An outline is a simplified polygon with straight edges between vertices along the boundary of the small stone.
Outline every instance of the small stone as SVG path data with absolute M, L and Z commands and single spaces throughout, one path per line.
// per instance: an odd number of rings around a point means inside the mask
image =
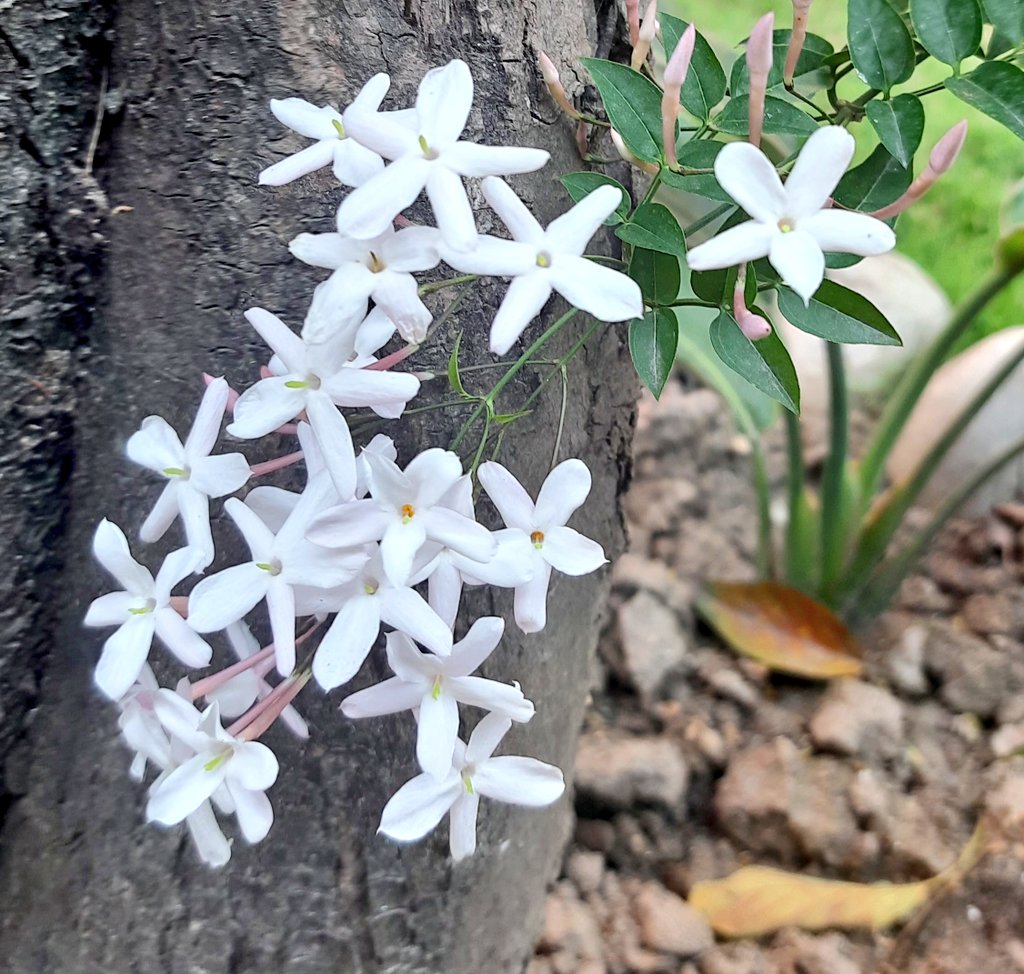
M 841 679 L 831 683 L 822 704 L 810 721 L 811 736 L 817 747 L 845 755 L 872 756 L 892 756 L 902 747 L 903 715 L 900 702 L 884 689 L 853 679 Z
M 951 607 L 952 603 L 950 598 L 941 590 L 933 579 L 925 575 L 913 575 L 905 580 L 899 591 L 898 602 L 901 607 L 921 612 L 947 612 Z
M 1021 626 L 1021 607 L 1019 602 L 1005 593 L 977 593 L 967 598 L 963 604 L 961 614 L 968 628 L 980 635 L 1000 634 L 1009 635 L 1019 633 Z
M 555 954 L 563 951 L 572 955 L 579 960 L 601 960 L 603 955 L 601 933 L 595 917 L 586 904 L 580 901 L 570 883 L 560 882 L 546 900 L 542 932 L 537 945 L 541 953 Z
M 1024 825 L 1024 772 L 1018 771 L 1005 775 L 1000 783 L 986 793 L 985 800 L 985 808 L 999 826 L 1008 836 L 1019 835 Z
M 570 855 L 566 868 L 566 874 L 573 882 L 579 891 L 584 894 L 595 893 L 599 890 L 604 872 L 604 856 L 597 852 L 575 851 Z
M 790 929 L 780 934 L 773 947 L 772 956 L 783 970 L 799 971 L 803 974 L 859 974 L 874 967 L 865 968 L 855 959 L 853 946 L 847 938 L 837 933 L 828 933 L 816 936 Z
M 641 884 L 635 895 L 633 907 L 643 945 L 651 950 L 683 957 L 694 956 L 711 947 L 715 940 L 708 921 L 681 898 L 652 880 Z
M 694 599 L 693 587 L 664 562 L 627 551 L 617 559 L 612 569 L 612 585 L 615 590 L 629 594 L 642 591 L 649 592 L 659 597 L 668 607 L 685 616 L 690 613 Z
M 698 490 L 694 484 L 682 478 L 653 478 L 635 481 L 623 500 L 628 521 L 641 525 L 646 532 L 660 533 L 669 531 L 675 527 L 687 508 L 698 497 Z
M 924 695 L 930 689 L 925 671 L 925 647 L 929 634 L 925 625 L 913 624 L 906 628 L 885 657 L 885 674 L 897 689 L 910 696 Z
M 615 832 L 614 825 L 609 821 L 602 819 L 577 819 L 574 833 L 576 842 L 585 849 L 604 854 L 610 852 L 615 843 Z
M 675 613 L 650 592 L 640 591 L 618 609 L 618 627 L 623 659 L 623 674 L 646 700 L 653 700 L 669 675 L 683 667 L 688 655 L 688 641 Z
M 991 735 L 990 744 L 993 754 L 998 758 L 1005 758 L 1019 750 L 1024 749 L 1024 722 L 1015 724 L 1005 724 Z
M 627 809 L 637 803 L 658 804 L 677 809 L 684 800 L 688 782 L 688 769 L 684 757 L 673 743 L 661 737 L 633 737 L 601 731 L 582 735 L 576 757 L 575 778 L 579 798 L 611 809 Z
M 759 699 L 756 691 L 736 670 L 729 668 L 721 668 L 709 674 L 707 678 L 708 682 L 715 691 L 725 698 L 730 699 L 748 709 L 755 708 Z
M 700 974 L 783 974 L 782 968 L 770 961 L 763 950 L 748 942 L 719 945 L 701 957 Z M 785 974 L 793 974 L 792 968 Z

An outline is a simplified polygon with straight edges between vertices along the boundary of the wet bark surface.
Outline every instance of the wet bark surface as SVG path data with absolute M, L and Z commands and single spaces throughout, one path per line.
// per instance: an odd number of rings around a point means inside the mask
M 127 776 L 128 753 L 116 737 L 116 709 L 99 698 L 90 676 L 104 634 L 81 629 L 88 601 L 107 589 L 88 552 L 96 521 L 108 515 L 133 536 L 160 488 L 124 458 L 124 442 L 145 416 L 156 412 L 184 431 L 201 393 L 200 373 L 225 374 L 235 387 L 250 384 L 266 354 L 241 314 L 259 304 L 298 326 L 319 273 L 290 259 L 285 245 L 298 231 L 330 231 L 339 192 L 326 172 L 276 190 L 256 187 L 257 171 L 305 143 L 277 126 L 266 100 L 296 94 L 318 103 L 345 103 L 377 70 L 391 73 L 393 106 L 410 103 L 422 71 L 458 56 L 468 61 L 478 85 L 468 135 L 483 142 L 542 146 L 553 154 L 548 168 L 513 182 L 544 221 L 567 205 L 557 174 L 581 168 L 569 127 L 550 104 L 533 67 L 539 48 L 552 55 L 572 92 L 583 85 L 578 55 L 609 49 L 617 15 L 611 5 L 423 0 L 223 4 L 178 1 L 120 5 L 52 0 L 6 5 L 0 13 L 0 190 L 11 215 L 0 248 L 4 438 L 0 490 L 0 708 L 0 903 L 0 955 L 11 972 L 443 972 L 519 971 L 528 952 L 568 828 L 569 802 L 541 812 L 488 805 L 482 815 L 478 856 L 454 868 L 448 860 L 445 828 L 418 846 L 401 848 L 374 835 L 383 803 L 415 770 L 411 719 L 345 722 L 332 698 L 310 687 L 299 700 L 313 733 L 304 745 L 275 730 L 266 737 L 281 761 L 282 774 L 271 794 L 277 821 L 267 841 L 252 849 L 239 840 L 230 865 L 215 873 L 198 863 L 184 832 L 143 825 L 144 790 Z M 539 708 L 534 722 L 510 735 L 509 748 L 567 766 L 573 751 L 608 580 L 601 574 L 554 581 L 547 630 L 531 638 L 509 634 L 485 675 L 520 680 Z M 594 491 L 573 524 L 617 554 L 623 544 L 618 498 L 626 480 L 635 386 L 620 325 L 601 329 L 570 367 L 559 458 L 581 455 L 594 470 Z M 563 399 L 557 379 L 505 439 L 501 459 L 534 491 L 550 465 Z M 413 363 L 443 373 L 452 342 L 461 330 L 464 361 L 485 362 L 486 331 L 505 284 L 491 281 L 475 290 Z M 396 426 L 402 463 L 423 446 L 446 446 L 461 417 L 437 410 Z M 507 593 L 477 593 L 467 602 L 466 619 L 493 612 L 512 618 Z M 528 370 L 513 385 L 508 404 L 523 399 L 544 377 Z M 554 342 L 555 355 L 572 345 L 585 325 L 575 322 Z M 238 542 L 219 517 L 213 529 L 225 552 Z M 444 398 L 443 380 L 425 384 L 423 403 Z M 380 662 L 365 668 L 353 688 L 378 679 Z M 480 230 L 498 230 L 494 215 L 480 208 Z M 160 663 L 161 682 L 173 684 L 181 672 Z M 144 553 L 155 564 L 169 545 Z M 410 216 L 429 220 L 422 204 Z

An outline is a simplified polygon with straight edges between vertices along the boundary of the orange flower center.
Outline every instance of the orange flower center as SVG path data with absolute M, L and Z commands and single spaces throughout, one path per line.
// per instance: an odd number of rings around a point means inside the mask
M 533 532 L 531 535 L 531 541 L 535 548 L 539 549 L 543 547 L 544 539 L 545 537 L 543 532 L 538 530 Z

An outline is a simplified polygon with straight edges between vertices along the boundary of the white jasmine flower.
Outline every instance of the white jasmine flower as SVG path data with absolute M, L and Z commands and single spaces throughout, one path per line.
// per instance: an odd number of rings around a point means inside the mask
M 233 737 L 221 725 L 218 706 L 214 704 L 201 714 L 194 707 L 172 691 L 164 689 L 157 694 L 154 704 L 157 715 L 168 734 L 193 752 L 193 756 L 161 775 L 152 785 L 146 810 L 147 820 L 167 825 L 177 824 L 194 813 L 223 786 L 246 840 L 257 843 L 266 835 L 273 821 L 272 807 L 264 792 L 275 783 L 279 768 L 277 759 L 269 748 L 262 744 Z
M 154 703 L 159 686 L 150 666 L 146 663 L 142 667 L 134 683 L 118 703 L 121 713 L 117 723 L 127 745 L 134 753 L 130 771 L 131 778 L 142 782 L 147 761 L 162 770 L 167 768 L 171 762 L 171 744 L 155 712 Z
M 396 232 L 390 224 L 381 235 L 370 239 L 356 239 L 340 233 L 300 234 L 291 241 L 289 248 L 293 255 L 308 264 L 334 271 L 325 283 L 319 299 L 341 317 L 354 315 L 365 317 L 369 298 L 392 320 L 408 343 L 423 342 L 432 316 L 419 297 L 418 286 L 412 272 L 430 270 L 438 265 L 440 258 L 437 251 L 438 231 L 431 227 L 410 227 Z M 303 335 L 310 342 L 324 341 L 308 323 Z M 319 315 L 314 321 L 329 320 Z
M 274 533 L 254 511 L 239 499 L 231 498 L 225 504 L 225 509 L 243 535 L 252 555 L 252 561 L 230 567 L 199 582 L 189 597 L 189 623 L 197 632 L 211 632 L 223 629 L 242 618 L 262 600 L 266 598 L 274 641 L 278 671 L 286 677 L 295 667 L 295 587 L 304 586 L 329 589 L 347 582 L 366 560 L 366 554 L 356 551 L 329 551 L 307 542 L 304 535 L 311 514 L 322 506 L 330 482 L 320 479 L 310 483 L 278 531 Z
M 204 557 L 200 570 L 213 560 L 214 548 L 209 519 L 209 499 L 232 493 L 246 483 L 250 475 L 250 465 L 241 453 L 210 455 L 219 435 L 229 396 L 229 386 L 223 378 L 217 378 L 207 386 L 192 427 L 183 446 L 175 430 L 160 416 L 146 417 L 139 430 L 129 438 L 126 449 L 129 459 L 164 476 L 168 482 L 140 531 L 140 538 L 146 542 L 154 542 L 160 539 L 177 516 L 181 514 L 189 545 L 199 550 Z
M 418 392 L 419 380 L 411 374 L 350 367 L 341 356 L 347 346 L 310 346 L 296 335 L 279 319 L 263 309 L 253 308 L 246 312 L 246 318 L 273 350 L 281 365 L 280 373 L 259 381 L 240 396 L 234 407 L 234 422 L 227 427 L 230 434 L 247 439 L 262 437 L 305 411 L 323 453 L 325 462 L 339 494 L 343 497 L 352 496 L 356 485 L 355 454 L 347 424 L 337 406 L 358 407 L 406 401 Z
M 330 165 L 336 178 L 345 186 L 359 186 L 383 170 L 384 164 L 380 155 L 351 138 L 345 127 L 345 115 L 327 106 L 318 107 L 300 98 L 290 98 L 270 101 L 270 109 L 278 120 L 297 133 L 316 140 L 314 144 L 263 170 L 258 177 L 261 185 L 283 185 L 312 172 Z M 389 86 L 380 84 L 378 77 L 365 84 L 345 113 L 353 109 L 373 112 L 377 110 Z
M 418 593 L 406 585 L 392 585 L 384 571 L 378 546 L 372 546 L 373 553 L 354 579 L 335 593 L 338 607 L 336 616 L 320 643 L 313 661 L 313 676 L 325 690 L 330 690 L 347 682 L 356 674 L 369 653 L 380 632 L 382 623 L 398 629 L 439 655 L 447 656 L 452 650 L 452 632 Z
M 415 556 L 428 539 L 441 543 L 477 561 L 486 561 L 496 552 L 496 543 L 487 529 L 443 504 L 444 495 L 463 475 L 461 462 L 456 454 L 437 448 L 425 450 L 412 460 L 403 471 L 392 461 L 376 453 L 363 454 L 371 472 L 371 498 L 342 504 L 313 518 L 307 537 L 317 544 L 334 547 L 378 541 L 385 572 L 392 585 L 407 585 Z
M 494 751 L 511 726 L 511 720 L 503 714 L 491 713 L 482 719 L 474 730 L 467 745 L 457 740 L 451 767 L 446 775 L 440 778 L 424 773 L 410 780 L 400 788 L 384 807 L 378 831 L 400 842 L 415 842 L 434 829 L 446 812 L 450 813 L 450 848 L 453 859 L 457 861 L 472 855 L 476 847 L 476 824 L 480 797 L 484 796 L 501 802 L 531 807 L 543 807 L 557 801 L 564 791 L 564 779 L 559 768 L 529 757 L 511 756 L 492 757 Z
M 855 139 L 842 127 L 828 126 L 820 128 L 806 141 L 784 186 L 770 160 L 757 148 L 746 142 L 729 143 L 716 158 L 714 168 L 719 183 L 753 219 L 723 232 L 689 251 L 686 259 L 691 270 L 700 271 L 723 268 L 766 257 L 787 284 L 807 303 L 824 279 L 824 252 L 850 253 L 863 256 L 876 255 L 892 250 L 896 237 L 886 224 L 866 214 L 828 207 L 829 198 L 853 157 Z
M 352 237 L 373 238 L 384 232 L 395 215 L 405 210 L 425 188 L 444 241 L 452 248 L 465 251 L 475 246 L 477 235 L 472 211 L 461 178 L 530 172 L 543 167 L 550 155 L 539 149 L 481 145 L 459 140 L 467 121 L 473 98 L 473 81 L 468 67 L 462 60 L 453 60 L 447 66 L 429 71 L 418 86 L 415 124 L 409 125 L 377 112 L 351 108 L 345 119 L 347 131 L 365 145 L 392 161 L 382 172 L 349 194 L 338 209 L 338 228 Z
M 485 197 L 512 233 L 513 241 L 487 236 L 480 237 L 474 250 L 462 253 L 443 246 L 442 259 L 461 272 L 514 278 L 493 322 L 490 335 L 491 352 L 504 355 L 546 303 L 554 289 L 573 305 L 603 321 L 618 321 L 643 316 L 643 301 L 639 286 L 629 276 L 581 257 L 588 242 L 623 199 L 621 191 L 611 186 L 599 187 L 554 221 L 545 231 L 510 187 L 498 178 L 487 178 L 482 184 Z
M 517 623 L 524 632 L 539 632 L 546 624 L 546 597 L 552 569 L 575 576 L 591 573 L 607 562 L 601 545 L 565 526 L 570 516 L 585 500 L 591 488 L 591 474 L 580 459 L 567 459 L 554 468 L 543 483 L 535 505 L 522 486 L 506 468 L 493 461 L 485 462 L 478 470 L 479 481 L 509 528 L 521 533 L 529 540 L 533 575 L 530 581 L 515 588 L 514 612 Z
M 171 591 L 184 577 L 198 570 L 203 561 L 203 553 L 190 547 L 171 552 L 164 561 L 155 580 L 147 569 L 132 558 L 127 540 L 118 526 L 104 518 L 100 523 L 94 536 L 93 551 L 98 561 L 125 589 L 102 596 L 91 602 L 84 621 L 85 625 L 95 627 L 119 626 L 117 631 L 106 640 L 95 674 L 95 682 L 107 696 L 115 700 L 127 693 L 140 674 L 147 660 L 154 634 L 187 666 L 200 667 L 208 664 L 212 654 L 210 646 L 192 629 L 170 605 Z
M 471 675 L 495 650 L 503 634 L 504 620 L 496 617 L 484 617 L 475 622 L 464 639 L 454 645 L 450 656 L 443 658 L 420 651 L 409 637 L 401 633 L 390 633 L 387 638 L 387 658 L 395 677 L 350 695 L 341 704 L 342 713 L 351 718 L 373 717 L 418 708 L 417 758 L 423 771 L 440 778 L 450 770 L 459 728 L 459 703 L 501 713 L 515 721 L 526 722 L 533 716 L 534 707 L 518 687 Z

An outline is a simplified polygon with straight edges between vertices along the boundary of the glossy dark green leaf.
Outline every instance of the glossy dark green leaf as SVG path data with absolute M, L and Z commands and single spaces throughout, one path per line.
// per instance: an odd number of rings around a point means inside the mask
M 713 109 L 724 99 L 726 91 L 726 75 L 710 43 L 697 31 L 690 67 L 680 95 L 681 104 L 687 111 L 703 120 L 708 120 Z M 689 24 L 664 12 L 659 12 L 662 35 L 667 57 L 671 55 Z
M 836 201 L 846 208 L 870 212 L 880 208 L 894 201 L 908 188 L 912 180 L 912 170 L 899 162 L 884 146 L 880 144 L 865 161 L 844 175 L 833 194 Z
M 834 53 L 833 45 L 824 38 L 808 32 L 794 71 L 794 82 L 807 77 L 819 71 L 823 71 L 823 78 L 827 76 L 824 71 L 828 66 L 828 60 Z M 783 85 L 783 70 L 788 50 L 791 30 L 774 30 L 773 37 L 773 63 L 768 79 L 768 89 Z M 734 62 L 730 77 L 729 92 L 732 97 L 747 93 L 749 89 L 749 71 L 745 57 L 738 57 Z
M 650 309 L 642 318 L 632 320 L 629 325 L 628 339 L 631 358 L 640 378 L 655 397 L 659 398 L 673 366 L 678 344 L 678 324 L 676 314 L 668 309 Z
M 983 63 L 969 74 L 946 79 L 944 85 L 961 100 L 998 121 L 1020 138 L 1024 140 L 1024 71 L 1009 62 L 990 61 Z
M 848 0 L 848 42 L 851 59 L 857 74 L 870 86 L 887 92 L 892 86 L 908 79 L 913 72 L 915 65 L 914 45 L 909 30 L 901 17 L 886 0 Z
M 986 21 L 994 25 L 996 29 L 1011 45 L 1015 45 L 1024 40 L 1024 4 L 1019 0 L 982 0 Z
M 666 305 L 671 303 L 678 297 L 681 280 L 680 266 L 678 257 L 637 247 L 633 252 L 629 267 L 629 274 L 639 285 L 646 301 L 656 305 Z
M 648 78 L 628 66 L 601 59 L 583 57 L 582 61 L 597 86 L 610 122 L 619 133 L 627 147 L 641 160 L 655 163 L 662 158 L 661 90 Z
M 981 43 L 982 29 L 981 12 L 976 0 L 911 0 L 910 13 L 913 26 L 921 43 L 927 51 L 940 61 L 956 67 L 965 58 L 975 53 Z
M 802 299 L 787 287 L 780 288 L 778 294 L 779 310 L 794 326 L 808 333 L 836 343 L 884 345 L 902 345 L 900 337 L 882 313 L 864 297 L 832 281 L 825 280 L 806 307 Z
M 805 136 L 812 134 L 818 127 L 817 123 L 801 109 L 779 97 L 768 95 L 765 99 L 763 130 L 766 134 L 782 134 Z M 726 134 L 744 136 L 749 133 L 749 95 L 745 94 L 731 99 L 723 110 L 714 120 L 715 127 Z
M 463 333 L 460 331 L 455 341 L 449 360 L 447 374 L 452 391 L 463 399 L 469 399 L 473 398 L 467 392 L 462 382 L 458 362 L 460 346 Z
M 664 185 L 697 195 L 709 199 L 727 202 L 733 202 L 732 198 L 720 185 L 712 172 L 691 175 L 666 169 L 662 173 L 662 181 Z M 709 140 L 697 140 L 686 143 L 678 150 L 678 161 L 681 169 L 690 169 L 713 170 L 715 159 L 725 144 L 720 142 Z
M 604 221 L 604 225 L 613 226 L 619 224 L 627 218 L 630 207 L 630 200 L 629 195 L 624 186 L 616 180 L 599 173 L 586 171 L 563 175 L 560 180 L 572 199 L 577 202 L 601 186 L 610 185 L 619 189 L 622 193 L 622 201 L 613 213 Z
M 631 245 L 680 257 L 684 256 L 686 251 L 685 237 L 678 222 L 670 210 L 661 204 L 648 202 L 638 208 L 629 222 L 622 225 L 615 231 L 618 237 Z
M 866 107 L 867 117 L 882 144 L 903 167 L 909 167 L 923 135 L 925 119 L 924 107 L 915 95 L 901 94 L 887 101 L 871 100 Z
M 726 311 L 722 311 L 711 325 L 710 336 L 713 347 L 724 363 L 761 391 L 794 413 L 799 413 L 800 390 L 796 372 L 789 354 L 781 340 L 774 331 L 765 338 L 754 343 L 744 335 L 734 317 Z

